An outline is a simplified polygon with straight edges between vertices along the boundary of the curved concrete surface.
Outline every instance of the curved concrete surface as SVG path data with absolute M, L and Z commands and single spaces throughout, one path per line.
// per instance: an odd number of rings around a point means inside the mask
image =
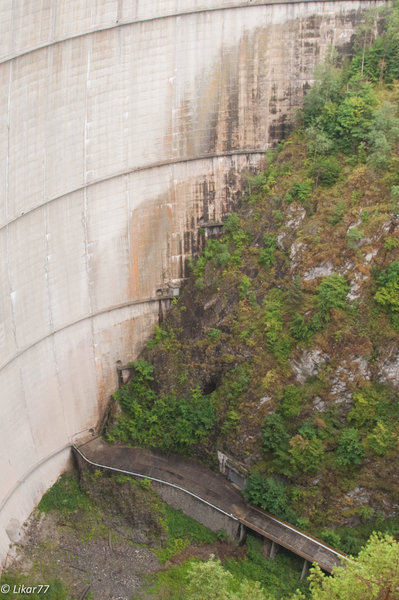
M 199 220 L 215 221 L 231 210 L 241 196 L 241 171 L 257 169 L 265 150 L 286 134 L 288 110 L 300 104 L 317 61 L 322 60 L 330 43 L 346 51 L 362 11 L 377 3 L 372 0 L 270 3 L 247 0 L 0 0 L 0 127 L 6 134 L 0 138 L 0 391 L 0 474 L 0 561 L 8 550 L 11 529 L 15 532 L 68 459 L 57 451 L 96 425 L 112 392 L 117 386 L 116 360 L 126 363 L 137 356 L 159 314 L 158 289 L 167 289 L 168 282 L 186 277 L 185 261 L 200 248 Z
M 173 486 L 211 506 L 215 511 L 219 511 L 265 537 L 275 542 L 311 562 L 316 562 L 324 569 L 331 572 L 335 565 L 349 558 L 323 542 L 270 514 L 247 503 L 240 492 L 221 475 L 213 472 L 198 463 L 181 456 L 138 448 L 107 444 L 100 438 L 96 438 L 74 449 L 76 453 L 91 465 L 140 477 L 146 477 L 165 486 Z M 181 508 L 185 508 L 183 499 Z M 158 485 L 157 490 L 161 492 Z M 210 526 L 206 521 L 204 524 Z

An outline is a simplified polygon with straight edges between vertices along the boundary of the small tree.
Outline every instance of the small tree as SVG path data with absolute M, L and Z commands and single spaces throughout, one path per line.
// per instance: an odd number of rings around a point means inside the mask
M 346 467 L 361 464 L 364 454 L 359 438 L 357 430 L 354 427 L 344 430 L 339 440 L 337 448 L 337 463 L 342 466 Z
M 360 552 L 358 557 L 345 562 L 343 566 L 336 567 L 333 572 L 333 576 L 327 576 L 318 566 L 311 568 L 310 582 L 311 600 L 399 600 L 399 544 L 392 536 L 373 533 L 365 547 Z M 305 600 L 305 597 L 300 593 L 296 593 L 290 600 Z

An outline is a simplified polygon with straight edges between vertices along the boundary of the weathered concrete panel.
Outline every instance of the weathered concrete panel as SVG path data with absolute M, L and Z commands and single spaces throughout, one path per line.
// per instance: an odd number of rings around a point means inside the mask
M 44 212 L 45 224 L 46 224 L 45 237 L 47 268 L 47 279 L 51 304 L 52 325 L 54 330 L 58 330 L 90 315 L 91 311 L 90 294 L 89 296 L 90 283 L 88 279 L 88 258 L 87 253 L 85 195 L 83 191 L 79 191 L 64 198 L 60 198 L 39 210 Z
M 15 500 L 7 505 L 7 519 L 25 517 L 40 493 L 53 479 L 58 461 L 36 470 L 36 464 L 96 425 L 117 382 L 116 361 L 128 362 L 136 357 L 158 317 L 159 301 L 154 299 L 157 289 L 166 289 L 169 280 L 185 278 L 187 259 L 200 248 L 199 221 L 218 221 L 234 207 L 241 194 L 241 171 L 257 169 L 265 150 L 286 134 L 288 109 L 301 103 L 315 66 L 331 43 L 346 49 L 362 11 L 375 1 L 348 0 L 340 2 L 290 2 L 271 4 L 247 0 L 41 0 L 0 0 L 0 126 L 5 133 L 0 140 L 0 402 L 1 461 L 0 503 L 15 489 Z M 32 470 L 23 504 L 18 505 L 21 492 L 17 482 Z M 0 511 L 0 531 L 8 526 Z

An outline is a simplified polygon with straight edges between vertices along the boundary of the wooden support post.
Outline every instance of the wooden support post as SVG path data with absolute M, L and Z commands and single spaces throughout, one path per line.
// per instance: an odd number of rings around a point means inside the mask
M 305 559 L 304 562 L 300 579 L 302 580 L 306 577 L 308 576 L 309 572 L 309 564 L 308 560 Z

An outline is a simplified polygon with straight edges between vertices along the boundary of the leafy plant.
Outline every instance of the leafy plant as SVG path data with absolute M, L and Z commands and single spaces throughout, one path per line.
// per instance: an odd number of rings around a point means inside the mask
M 284 518 L 286 515 L 288 507 L 288 498 L 283 483 L 270 477 L 264 477 L 258 472 L 253 470 L 250 474 L 245 487 L 243 494 L 249 501 L 278 516 Z
M 387 270 L 381 273 L 377 280 L 378 289 L 374 296 L 375 301 L 382 306 L 388 309 L 390 315 L 391 321 L 395 328 L 399 328 L 399 261 L 396 261 L 391 264 Z
M 277 243 L 277 237 L 267 234 L 264 237 L 265 249 L 260 249 L 259 261 L 267 268 L 275 264 L 275 258 L 274 253 Z
M 348 248 L 352 249 L 356 248 L 357 245 L 360 240 L 364 237 L 364 233 L 360 230 L 359 230 L 355 227 L 351 227 L 347 233 L 347 244 Z
M 337 450 L 337 463 L 342 466 L 346 467 L 350 467 L 361 464 L 364 457 L 364 452 L 359 439 L 358 431 L 354 428 L 351 428 L 344 430 L 339 439 Z
M 279 413 L 286 419 L 291 419 L 296 417 L 300 414 L 302 407 L 303 400 L 300 388 L 294 385 L 287 385 L 285 388 L 279 403 Z
M 330 314 L 333 309 L 338 309 L 342 310 L 346 308 L 346 297 L 349 290 L 349 286 L 344 277 L 339 274 L 333 274 L 324 278 L 317 289 L 316 303 L 318 308 L 318 314 L 317 316 L 321 322 L 328 322 L 330 319 Z
M 284 451 L 288 450 L 288 446 L 289 436 L 286 430 L 283 419 L 277 412 L 266 417 L 264 425 L 262 429 L 262 440 L 263 448 L 267 451 Z
M 316 159 L 311 170 L 311 176 L 316 180 L 316 185 L 320 184 L 324 186 L 331 186 L 336 183 L 340 176 L 341 172 L 341 168 L 337 159 L 335 156 L 331 156 L 327 157 L 321 157 Z

